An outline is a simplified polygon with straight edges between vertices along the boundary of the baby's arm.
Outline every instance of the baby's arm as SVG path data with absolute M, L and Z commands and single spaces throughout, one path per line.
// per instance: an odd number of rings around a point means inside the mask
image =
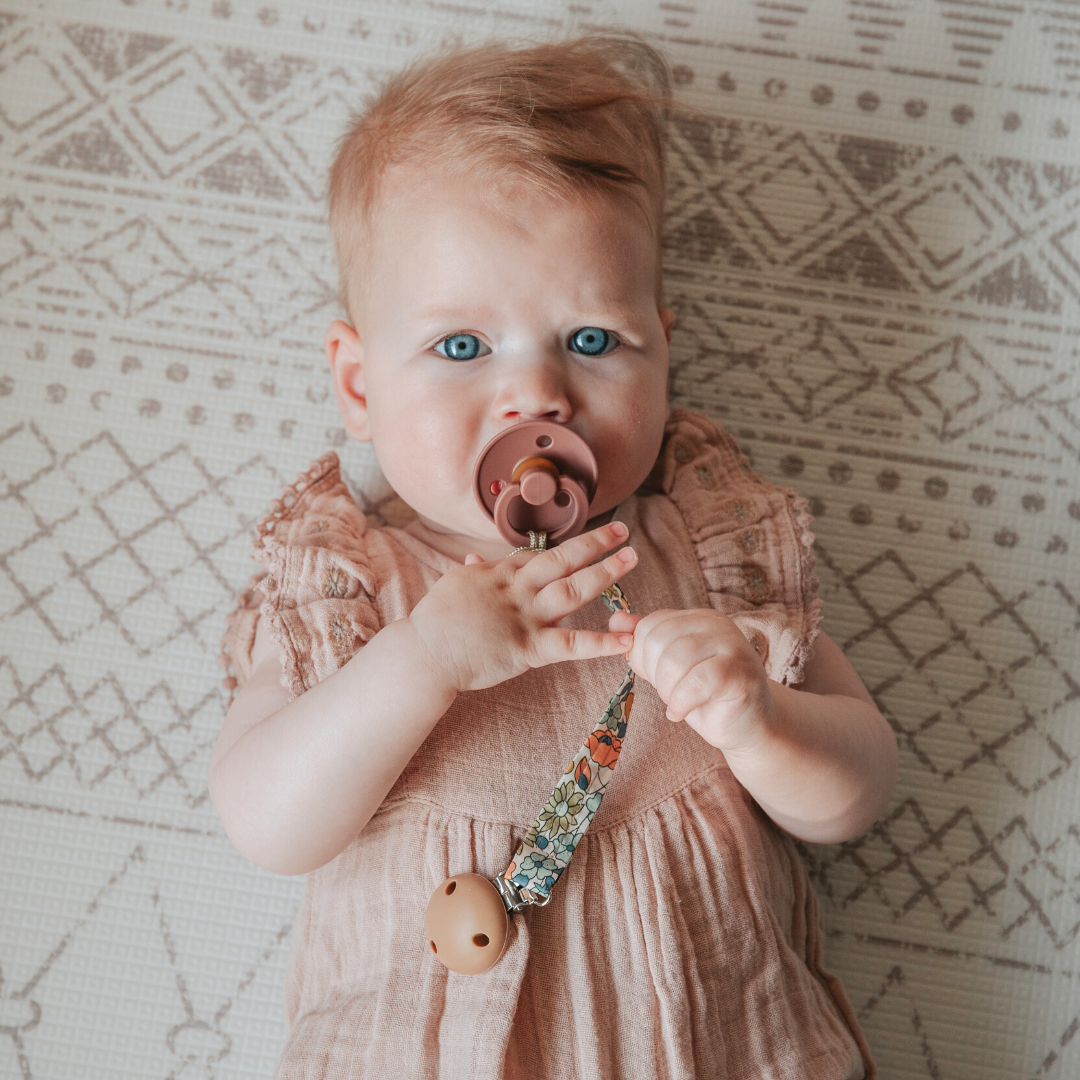
M 634 670 L 655 685 L 673 721 L 685 720 L 713 745 L 723 750 L 732 772 L 772 819 L 794 836 L 815 843 L 836 843 L 859 835 L 882 814 L 891 796 L 898 767 L 898 750 L 894 734 L 841 650 L 824 633 L 818 636 L 802 682 L 797 690 L 768 679 L 754 650 L 731 619 L 714 610 L 656 611 L 635 625 L 636 617 L 619 614 L 611 618 L 611 629 L 636 631 L 630 658 Z
M 590 566 L 591 562 L 626 538 L 626 526 L 617 522 L 582 535 L 540 555 L 525 553 L 486 564 L 474 556 L 442 578 L 407 617 L 384 627 L 338 671 L 292 701 L 280 685 L 281 657 L 262 624 L 257 630 L 252 673 L 229 710 L 210 762 L 210 794 L 232 842 L 244 857 L 279 874 L 300 874 L 320 867 L 341 852 L 370 820 L 403 769 L 459 692 L 495 685 L 528 669 L 568 659 L 583 659 L 626 652 L 632 640 L 628 634 L 573 631 L 555 624 L 597 596 L 636 564 L 636 555 L 629 547 Z

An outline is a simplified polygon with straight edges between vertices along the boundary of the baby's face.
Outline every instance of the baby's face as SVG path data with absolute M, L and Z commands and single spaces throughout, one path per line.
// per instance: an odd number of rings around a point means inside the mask
M 672 315 L 656 305 L 655 244 L 643 216 L 628 205 L 596 199 L 583 203 L 557 203 L 525 195 L 495 210 L 485 193 L 465 182 L 440 182 L 400 168 L 388 176 L 362 279 L 350 301 L 357 328 L 337 321 L 328 332 L 327 347 L 346 430 L 356 438 L 372 441 L 386 479 L 432 531 L 458 537 L 467 548 L 491 557 L 509 548 L 471 494 L 472 472 L 481 448 L 497 433 L 521 420 L 550 419 L 566 425 L 588 442 L 599 463 L 599 485 L 590 512 L 594 517 L 618 505 L 644 480 L 657 456 L 667 415 L 668 337 Z

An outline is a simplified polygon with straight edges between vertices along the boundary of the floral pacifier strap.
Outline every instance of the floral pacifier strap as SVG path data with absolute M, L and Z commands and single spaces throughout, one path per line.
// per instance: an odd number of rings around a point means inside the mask
M 551 891 L 568 864 L 580 840 L 598 810 L 620 754 L 633 701 L 634 675 L 629 666 L 625 676 L 611 698 L 598 724 L 568 766 L 533 825 L 519 845 L 509 866 L 494 883 L 510 913 L 516 912 L 529 905 L 544 906 L 549 900 Z M 630 605 L 621 587 L 614 583 L 601 596 L 610 611 L 630 612 Z M 530 550 L 543 550 L 544 534 L 530 534 Z

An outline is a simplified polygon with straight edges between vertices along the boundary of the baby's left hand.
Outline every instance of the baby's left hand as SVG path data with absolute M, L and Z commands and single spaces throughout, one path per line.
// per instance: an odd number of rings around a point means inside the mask
M 751 750 L 766 732 L 775 715 L 775 705 L 764 668 L 754 649 L 731 619 L 712 608 L 687 610 L 658 610 L 643 618 L 623 613 L 612 615 L 609 624 L 612 632 L 634 631 L 634 642 L 628 657 L 635 674 L 649 681 L 667 706 L 667 717 L 674 721 L 684 720 L 710 744 L 724 751 Z

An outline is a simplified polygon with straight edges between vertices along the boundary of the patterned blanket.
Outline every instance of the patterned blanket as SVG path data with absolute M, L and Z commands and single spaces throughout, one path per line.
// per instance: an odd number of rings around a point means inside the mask
M 678 317 L 673 346 L 673 399 L 724 422 L 765 476 L 796 485 L 813 500 L 826 621 L 894 726 L 901 746 L 901 779 L 887 816 L 861 840 L 805 852 L 826 910 L 830 964 L 844 979 L 885 1077 L 998 1080 L 1080 1076 L 1080 787 L 1080 44 L 1078 0 L 729 0 L 486 0 L 470 5 L 398 0 L 15 0 L 0 18 L 0 1077 L 270 1077 L 282 1041 L 284 961 L 302 884 L 251 868 L 230 847 L 206 794 L 206 765 L 225 704 L 215 657 L 224 614 L 247 575 L 250 523 L 294 472 L 333 445 L 376 521 L 401 514 L 365 447 L 345 443 L 320 354 L 323 328 L 336 313 L 335 274 L 321 200 L 328 155 L 349 111 L 384 74 L 441 41 L 634 29 L 668 52 L 682 108 L 673 126 L 665 261 L 668 298 Z

